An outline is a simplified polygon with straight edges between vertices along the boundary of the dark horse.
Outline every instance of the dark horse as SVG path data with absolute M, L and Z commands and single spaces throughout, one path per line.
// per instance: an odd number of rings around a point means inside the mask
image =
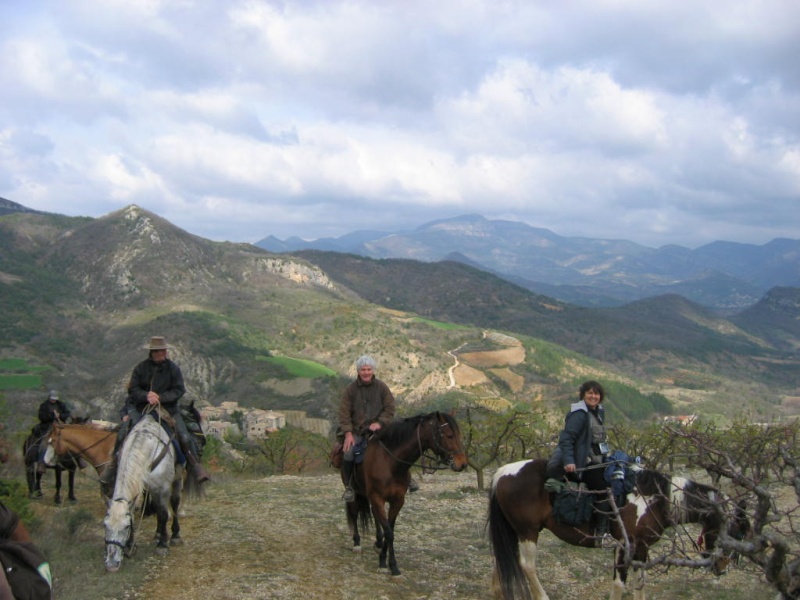
M 394 549 L 395 526 L 398 514 L 404 504 L 410 478 L 409 469 L 425 452 L 430 451 L 436 455 L 436 462 L 443 464 L 456 471 L 462 471 L 467 465 L 467 459 L 460 436 L 458 425 L 452 416 L 438 412 L 420 415 L 391 423 L 371 438 L 367 446 L 362 464 L 357 464 L 354 473 L 355 500 L 346 504 L 346 513 L 349 527 L 352 534 L 354 551 L 360 551 L 359 521 L 364 531 L 368 527 L 370 513 L 374 517 L 376 536 L 375 548 L 379 553 L 379 567 L 383 569 L 388 567 L 393 575 L 399 575 Z
M 42 460 L 49 429 L 38 435 L 32 432 L 24 441 L 22 449 L 24 459 L 28 492 L 31 498 L 42 498 L 41 480 L 46 468 L 52 468 L 55 473 L 55 495 L 54 502 L 61 505 L 62 500 L 61 491 L 63 470 L 68 472 L 68 501 L 77 502 L 74 492 L 74 482 L 76 469 L 80 468 L 80 458 L 72 455 L 62 457 L 55 465 L 46 465 Z M 72 418 L 70 423 L 83 423 L 88 419 L 82 418 Z
M 590 525 L 574 526 L 557 522 L 553 513 L 551 494 L 544 488 L 547 460 L 537 459 L 508 464 L 497 470 L 492 481 L 488 520 L 489 535 L 495 562 L 494 585 L 496 594 L 506 600 L 517 598 L 544 600 L 548 598 L 536 574 L 537 542 L 542 529 L 547 528 L 562 540 L 577 546 L 594 547 L 595 542 Z M 618 542 L 611 595 L 611 600 L 619 600 L 624 590 L 630 561 L 646 562 L 650 545 L 658 541 L 666 528 L 681 523 L 702 523 L 706 550 L 704 556 L 710 556 L 727 518 L 729 499 L 710 486 L 648 470 L 640 470 L 636 475 L 635 487 L 619 510 L 619 520 L 612 517 L 611 533 Z M 728 534 L 740 540 L 750 527 L 740 506 L 733 509 L 735 516 L 729 521 Z M 639 586 L 634 592 L 635 600 L 644 600 L 644 570 L 639 570 Z M 717 574 L 723 570 L 728 561 L 722 560 L 711 564 Z

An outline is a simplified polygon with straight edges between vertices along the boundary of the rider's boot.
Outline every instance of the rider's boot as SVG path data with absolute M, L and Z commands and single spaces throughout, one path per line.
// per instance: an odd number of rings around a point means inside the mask
M 352 487 L 352 478 L 354 466 L 354 461 L 342 460 L 342 466 L 343 480 L 345 483 L 345 490 L 342 496 L 342 500 L 346 502 L 352 502 L 355 498 L 355 493 Z
M 614 540 L 609 531 L 610 520 L 609 519 L 610 506 L 608 501 L 604 499 L 595 502 L 595 545 L 599 548 L 610 548 L 614 546 Z

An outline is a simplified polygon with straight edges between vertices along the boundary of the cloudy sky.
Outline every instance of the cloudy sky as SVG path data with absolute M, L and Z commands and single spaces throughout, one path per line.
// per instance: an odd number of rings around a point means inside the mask
M 669 242 L 694 247 L 719 239 L 761 244 L 777 237 L 800 238 L 800 6 L 796 0 L 561 0 L 286 0 L 1 0 L 0 13 L 0 196 L 34 209 L 98 217 L 135 203 L 188 231 L 215 240 L 254 242 L 266 236 L 335 237 L 358 229 L 407 230 L 432 220 L 476 213 L 491 219 L 522 221 L 567 236 L 629 239 L 655 248 Z

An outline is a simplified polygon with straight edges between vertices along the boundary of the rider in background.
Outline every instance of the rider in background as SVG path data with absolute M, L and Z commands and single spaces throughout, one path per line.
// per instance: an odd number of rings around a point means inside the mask
M 356 360 L 357 378 L 344 389 L 339 407 L 339 435 L 343 437 L 343 448 L 342 471 L 346 489 L 342 497 L 345 502 L 353 502 L 355 495 L 352 486 L 352 478 L 356 449 L 362 447 L 365 435 L 379 430 L 390 423 L 395 413 L 395 399 L 388 386 L 373 375 L 377 364 L 370 355 L 363 355 Z
M 71 416 L 71 411 L 65 403 L 60 400 L 56 390 L 50 390 L 48 398 L 39 405 L 38 414 L 39 423 L 33 428 L 32 433 L 39 436 L 44 436 L 55 421 L 65 423 Z
M 38 416 L 39 422 L 33 427 L 31 431 L 36 448 L 36 456 L 38 457 L 42 449 L 40 443 L 55 421 L 65 423 L 71 416 L 71 412 L 67 405 L 59 399 L 59 396 L 56 390 L 50 390 L 47 399 L 40 404 L 38 411 Z M 45 466 L 42 464 L 38 467 L 42 472 Z
M 566 415 L 564 428 L 560 434 L 557 448 L 547 465 L 547 477 L 561 480 L 565 477 L 574 482 L 584 482 L 589 490 L 606 490 L 608 485 L 604 477 L 604 461 L 609 451 L 603 403 L 605 392 L 600 383 L 591 380 L 583 383 L 579 389 L 579 401 L 571 405 L 570 412 Z M 596 521 L 595 536 L 599 537 L 598 545 L 604 546 L 609 544 L 609 516 L 611 509 L 607 496 L 603 494 L 597 494 L 594 501 Z

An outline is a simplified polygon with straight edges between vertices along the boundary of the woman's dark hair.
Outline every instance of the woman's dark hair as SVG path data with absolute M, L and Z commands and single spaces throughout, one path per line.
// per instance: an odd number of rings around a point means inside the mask
M 579 392 L 579 396 L 581 400 L 584 399 L 586 392 L 591 391 L 589 390 L 596 391 L 600 396 L 600 402 L 604 401 L 605 393 L 603 386 L 598 382 L 593 380 L 589 380 L 580 385 Z

